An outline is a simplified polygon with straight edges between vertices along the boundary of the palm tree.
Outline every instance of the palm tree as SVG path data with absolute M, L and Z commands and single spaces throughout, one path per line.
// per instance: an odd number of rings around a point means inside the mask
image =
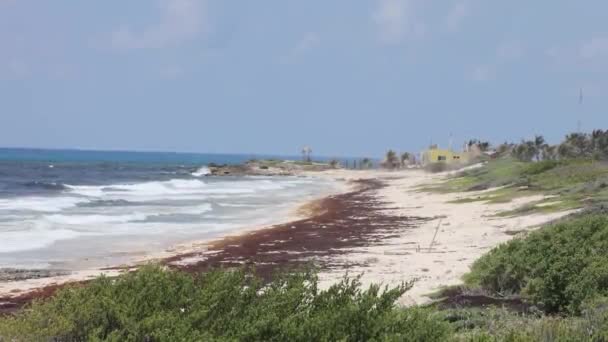
M 404 167 L 406 163 L 410 161 L 411 155 L 409 152 L 403 152 L 400 157 L 401 162 L 401 166 Z
M 534 144 L 534 155 L 537 161 L 540 161 L 540 157 L 541 153 L 545 148 L 545 140 L 543 136 L 541 135 L 536 135 L 533 142 Z
M 524 144 L 526 145 L 526 149 L 525 160 L 528 161 L 532 161 L 535 156 L 539 153 L 537 150 L 535 142 L 531 140 L 527 141 L 525 141 Z
M 591 142 L 587 134 L 581 133 L 573 133 L 566 136 L 564 143 L 569 145 L 572 150 L 573 157 L 583 157 L 588 156 L 592 153 L 592 149 Z
M 523 141 L 512 149 L 512 155 L 521 161 L 527 162 L 531 161 L 536 154 L 536 149 L 535 145 L 533 141 Z
M 361 168 L 370 168 L 372 167 L 372 163 L 370 159 L 368 158 L 363 158 L 361 161 L 360 166 L 361 164 Z
M 513 144 L 509 144 L 508 142 L 504 142 L 504 143 L 498 146 L 497 151 L 499 155 L 505 155 L 505 154 L 513 149 Z
M 557 153 L 560 159 L 564 159 L 569 158 L 573 155 L 572 148 L 569 143 L 563 142 L 558 147 L 558 149 Z
M 591 142 L 594 153 L 599 159 L 604 159 L 608 157 L 608 130 L 604 131 L 600 129 L 593 131 L 591 135 Z
M 543 159 L 548 160 L 556 160 L 558 155 L 558 146 L 545 144 L 543 148 Z
M 391 169 L 395 168 L 399 163 L 398 160 L 397 154 L 396 152 L 392 150 L 388 150 L 385 157 L 384 166 Z
M 483 152 L 488 151 L 490 147 L 490 143 L 488 141 L 482 142 L 480 141 L 478 144 L 479 149 Z

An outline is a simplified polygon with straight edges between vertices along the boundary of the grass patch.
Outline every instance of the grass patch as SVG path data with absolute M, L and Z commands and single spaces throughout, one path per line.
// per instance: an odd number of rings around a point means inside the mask
M 536 193 L 532 191 L 521 191 L 512 187 L 508 187 L 506 188 L 501 188 L 484 193 L 476 197 L 465 197 L 450 201 L 449 203 L 463 203 L 482 202 L 491 203 L 489 204 L 506 203 L 511 202 L 513 199 L 524 196 L 528 196 Z
M 542 213 L 554 213 L 583 208 L 584 204 L 580 198 L 574 197 L 567 197 L 565 196 L 558 199 L 550 198 L 533 203 L 526 204 L 512 210 L 503 211 L 496 214 L 497 217 L 508 217 Z
M 588 206 L 599 206 L 608 204 L 608 163 L 596 161 L 589 159 L 573 159 L 556 161 L 550 160 L 538 162 L 521 162 L 509 157 L 496 160 L 490 161 L 480 168 L 464 171 L 449 179 L 438 184 L 422 186 L 421 190 L 437 193 L 468 192 L 502 187 L 476 196 L 464 197 L 450 202 L 455 203 L 485 202 L 490 204 L 497 203 L 507 203 L 516 198 L 540 194 L 550 196 L 556 196 L 556 199 L 548 199 L 497 214 L 501 216 L 508 216 L 525 215 L 535 213 L 548 213 L 581 208 Z
M 525 167 L 526 163 L 520 162 L 512 158 L 503 158 L 488 162 L 481 167 L 460 172 L 453 177 L 443 182 L 436 184 L 423 186 L 421 190 L 432 192 L 441 193 L 461 192 L 483 190 L 508 185 L 513 183 L 518 179 Z

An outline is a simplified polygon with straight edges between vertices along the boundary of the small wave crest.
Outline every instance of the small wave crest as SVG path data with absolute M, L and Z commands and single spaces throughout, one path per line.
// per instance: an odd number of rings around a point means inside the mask
M 233 203 L 221 202 L 217 204 L 222 207 L 235 208 L 253 208 L 260 207 L 263 205 L 258 204 L 238 203 Z
M 0 200 L 0 210 L 23 211 L 54 212 L 57 212 L 77 205 L 84 200 L 74 197 L 21 197 L 23 198 L 5 199 Z
M 69 191 L 75 194 L 92 197 L 101 197 L 105 195 L 120 194 L 128 194 L 143 196 L 155 196 L 173 194 L 184 194 L 201 193 L 201 190 L 206 187 L 205 183 L 199 180 L 175 179 L 167 181 L 159 181 L 129 184 L 120 184 L 104 186 L 85 186 L 67 185 Z
M 134 214 L 116 215 L 103 215 L 99 214 L 87 215 L 73 215 L 55 214 L 46 216 L 45 219 L 50 222 L 58 224 L 69 225 L 83 225 L 102 224 L 125 223 L 145 220 L 149 215 L 142 213 L 132 213 Z
M 210 175 L 211 173 L 210 169 L 206 166 L 202 166 L 194 172 L 192 172 L 192 176 L 196 177 L 200 177 Z
M 67 188 L 64 184 L 52 182 L 36 181 L 29 181 L 31 182 L 22 183 L 22 186 L 28 188 L 35 189 L 50 190 L 54 190 L 59 191 L 66 190 Z

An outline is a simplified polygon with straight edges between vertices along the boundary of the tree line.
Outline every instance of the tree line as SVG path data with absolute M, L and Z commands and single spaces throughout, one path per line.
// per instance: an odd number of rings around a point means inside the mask
M 608 130 L 597 129 L 589 133 L 572 133 L 567 135 L 561 143 L 554 145 L 547 144 L 543 135 L 538 135 L 530 140 L 523 140 L 518 144 L 503 144 L 498 147 L 498 152 L 501 154 L 509 153 L 519 160 L 528 162 L 533 161 L 581 158 L 600 160 L 608 160 Z

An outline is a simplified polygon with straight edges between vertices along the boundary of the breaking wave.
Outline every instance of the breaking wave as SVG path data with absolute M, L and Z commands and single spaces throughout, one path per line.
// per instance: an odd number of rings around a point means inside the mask
M 200 177 L 210 175 L 211 173 L 210 169 L 206 166 L 202 166 L 196 171 L 192 173 L 192 176 L 196 177 Z

